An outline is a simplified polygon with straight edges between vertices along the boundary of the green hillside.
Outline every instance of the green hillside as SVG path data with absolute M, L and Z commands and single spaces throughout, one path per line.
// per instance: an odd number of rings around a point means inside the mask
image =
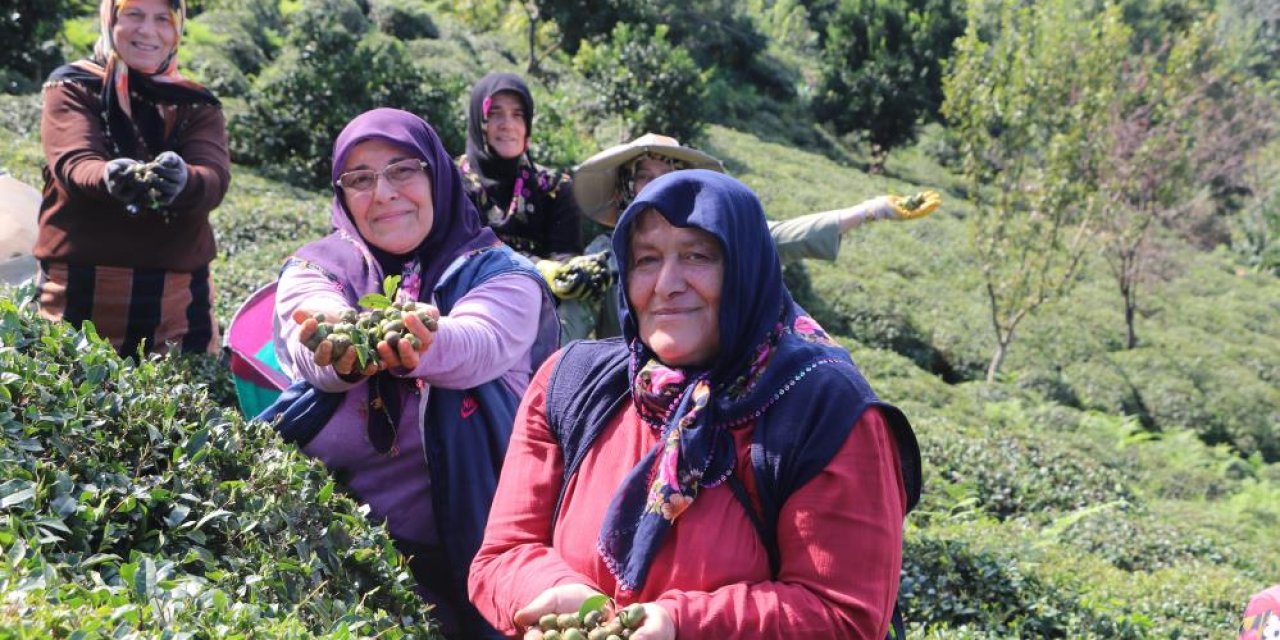
M 1137 301 L 1137 346 L 1127 349 L 1123 301 L 1101 250 L 1090 249 L 1068 292 L 1026 317 L 994 382 L 984 379 L 996 342 L 973 227 L 983 207 L 957 163 L 939 164 L 950 133 L 936 122 L 873 168 L 865 146 L 797 116 L 795 99 L 772 96 L 757 68 L 732 92 L 711 77 L 712 102 L 724 108 L 701 129 L 699 143 L 759 194 L 771 218 L 844 207 L 879 194 L 940 190 L 943 208 L 921 221 L 870 224 L 847 235 L 838 261 L 789 267 L 786 275 L 798 299 L 847 347 L 880 396 L 901 407 L 913 421 L 924 455 L 925 497 L 908 521 L 901 596 L 911 638 L 1200 638 L 1233 636 L 1248 595 L 1280 580 L 1280 279 L 1234 241 L 1198 242 L 1169 225 L 1154 236 L 1161 250 Z M 123 363 L 99 343 L 35 318 L 24 289 L 0 290 L 0 623 L 1 637 L 131 637 L 421 637 L 431 632 L 382 529 L 368 526 L 321 469 L 236 412 L 226 368 L 204 357 Z M 238 152 L 231 190 L 213 218 L 220 252 L 212 268 L 222 322 L 254 288 L 272 279 L 288 252 L 327 229 L 328 195 L 301 175 Z M 430 103 L 462 110 L 457 91 L 489 66 L 524 71 L 518 7 L 476 1 L 453 11 L 427 4 L 436 36 L 404 38 L 408 52 L 433 52 L 453 98 Z M 536 142 L 549 160 L 569 165 L 615 137 L 619 121 L 574 98 L 590 82 L 564 51 L 544 57 Z M 0 169 L 39 185 L 38 94 L 0 95 Z M 781 8 L 821 3 L 751 3 L 750 17 L 766 32 L 777 75 L 818 73 L 795 63 L 805 43 L 782 46 Z M 251 91 L 227 101 L 233 115 L 252 112 Z M 1242 206 L 1218 214 L 1232 224 L 1251 213 Z

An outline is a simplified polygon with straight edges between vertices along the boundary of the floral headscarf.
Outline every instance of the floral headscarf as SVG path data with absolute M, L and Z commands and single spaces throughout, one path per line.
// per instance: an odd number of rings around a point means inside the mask
M 526 129 L 525 149 L 528 145 L 528 136 L 532 136 L 532 124 L 534 109 L 532 95 L 523 80 L 515 74 L 494 72 L 482 77 L 472 88 L 468 110 L 466 156 L 470 170 L 478 174 L 484 187 L 501 208 L 505 209 L 513 197 L 513 193 L 520 190 L 517 186 L 517 172 L 526 154 L 514 159 L 503 158 L 492 152 L 485 137 L 484 128 L 495 95 L 504 91 L 515 94 L 521 102 Z
M 630 266 L 630 234 L 639 214 L 654 208 L 673 226 L 698 228 L 717 238 L 725 260 L 719 315 L 720 350 L 709 370 L 698 370 L 666 366 L 639 337 L 637 320 L 625 295 L 620 296 L 619 307 L 623 336 L 631 351 L 632 401 L 643 420 L 661 434 L 660 442 L 631 471 L 613 497 L 597 545 L 603 559 L 624 590 L 637 591 L 643 584 L 651 562 L 678 516 L 690 507 L 703 487 L 715 487 L 732 474 L 736 458 L 731 429 L 768 415 L 772 424 L 785 426 L 789 420 L 812 419 L 814 405 L 830 405 L 828 381 L 834 378 L 862 380 L 848 357 L 794 301 L 783 283 L 781 265 L 759 201 L 744 184 L 724 174 L 698 168 L 670 173 L 653 181 L 622 215 L 611 240 L 622 282 L 626 283 Z M 840 411 L 822 412 L 818 428 L 847 427 L 848 415 Z

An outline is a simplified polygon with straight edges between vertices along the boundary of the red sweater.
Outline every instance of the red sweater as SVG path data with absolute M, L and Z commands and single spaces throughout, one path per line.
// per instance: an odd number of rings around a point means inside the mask
M 819 476 L 792 494 L 783 507 L 777 527 L 782 571 L 771 581 L 767 553 L 741 504 L 725 484 L 702 491 L 688 511 L 681 515 L 652 564 L 645 586 L 639 593 L 622 593 L 595 549 L 605 511 L 622 479 L 658 440 L 658 434 L 641 422 L 630 403 L 614 416 L 569 482 L 559 522 L 550 523 L 563 472 L 563 456 L 546 422 L 544 396 L 554 357 L 536 374 L 521 404 L 482 547 L 470 568 L 470 596 L 482 614 L 501 631 L 513 636 L 523 631 L 514 625 L 513 614 L 550 586 L 569 583 L 589 584 L 624 605 L 633 602 L 657 602 L 673 616 L 679 638 L 885 638 L 898 589 L 906 498 L 893 436 L 876 408 L 863 413 L 835 458 Z M 753 424 L 734 431 L 738 454 L 737 472 L 759 508 L 748 451 Z

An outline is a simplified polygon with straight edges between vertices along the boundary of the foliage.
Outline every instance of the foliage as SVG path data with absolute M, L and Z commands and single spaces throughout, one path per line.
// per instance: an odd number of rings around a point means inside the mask
M 435 24 L 425 3 L 421 0 L 412 1 L 396 0 L 370 0 L 369 18 L 380 31 L 401 40 L 408 40 L 422 38 L 439 38 L 439 29 Z
M 1280 11 L 1271 0 L 1234 0 L 1230 2 L 1220 2 L 1219 19 L 1220 30 L 1219 37 L 1222 45 L 1239 51 L 1238 66 L 1268 86 L 1273 92 L 1280 83 Z
M 894 0 L 890 2 L 867 0 L 843 0 L 827 21 L 827 31 L 821 59 L 822 79 L 814 99 L 814 112 L 819 120 L 830 124 L 838 134 L 866 131 L 875 156 L 915 139 L 918 119 L 936 117 L 942 102 L 942 62 L 951 55 L 952 42 L 963 32 L 963 21 L 950 0 Z M 875 157 L 872 165 L 877 171 L 883 167 L 883 158 Z
M 198 28 L 207 29 L 209 37 L 197 40 L 185 39 L 179 53 L 182 69 L 221 98 L 246 95 L 250 87 L 250 77 L 258 73 L 269 60 L 275 50 L 258 35 L 263 27 L 262 17 L 246 11 L 216 9 L 202 13 L 190 21 L 188 31 Z
M 457 147 L 460 132 L 447 126 L 460 85 L 457 81 L 437 77 L 424 65 L 415 64 L 400 41 L 380 33 L 368 33 L 368 22 L 352 0 L 310 0 L 289 17 L 291 33 L 281 54 L 254 82 L 247 113 L 231 119 L 230 132 L 235 157 L 240 161 L 261 166 L 296 183 L 318 187 L 329 183 L 331 143 L 343 126 L 355 116 L 371 108 L 392 105 L 419 114 L 434 124 L 443 141 Z
M 19 93 L 29 91 L 39 86 L 47 75 L 63 61 L 56 39 L 64 19 L 74 14 L 78 4 L 77 0 L 11 0 L 0 12 L 0 38 L 5 44 L 0 50 L 0 93 Z
M 181 633 L 202 637 L 345 637 L 354 632 L 401 637 L 431 633 L 407 574 L 384 530 L 369 524 L 358 506 L 340 494 L 323 468 L 284 448 L 267 424 L 248 422 L 211 402 L 206 389 L 189 376 L 190 360 L 152 357 L 137 364 L 118 358 L 108 343 L 63 324 L 49 324 L 6 299 L 0 303 L 0 393 L 6 399 L 0 416 L 0 545 L 6 550 L 0 565 L 0 589 L 6 602 L 5 626 L 25 637 L 66 635 L 72 632 L 107 635 Z
M 687 141 L 696 139 L 701 132 L 706 115 L 703 108 L 706 77 L 700 73 L 689 51 L 668 41 L 668 29 L 661 25 L 651 28 L 621 24 L 614 28 L 610 40 L 599 45 L 584 45 L 575 58 L 575 65 L 586 79 L 594 94 L 591 101 L 599 110 L 622 115 L 629 139 L 646 132 L 658 132 Z
M 974 246 L 980 261 L 996 344 L 987 369 L 987 380 L 994 380 L 1021 321 L 1047 301 L 1061 296 L 1071 287 L 1084 256 L 1091 227 L 1088 212 L 1091 195 L 1077 180 L 1086 159 L 1082 151 L 1110 86 L 1107 78 L 1119 63 L 1129 36 L 1113 8 L 1093 17 L 1069 0 L 1052 0 L 1029 8 L 1011 0 L 1004 1 L 999 31 L 988 42 L 979 35 L 976 12 L 971 10 L 969 27 L 959 43 L 952 73 L 946 80 L 944 113 L 959 135 L 963 172 L 971 183 L 979 213 L 974 222 Z
M 1250 269 L 1280 277 L 1280 143 L 1273 142 L 1248 168 L 1248 181 L 1252 195 L 1245 201 L 1242 210 L 1233 222 L 1232 246 Z
M 527 4 L 535 9 L 538 18 L 556 25 L 559 38 L 559 46 L 568 55 L 575 55 L 584 41 L 607 37 L 618 24 L 650 23 L 649 4 L 638 0 L 608 0 L 592 3 L 590 10 L 584 11 L 582 3 L 569 0 L 530 0 Z
M 1086 439 L 1057 433 L 1049 423 L 1032 432 L 1020 428 L 1028 418 L 1016 405 L 1008 406 L 993 401 L 984 407 L 990 422 L 988 426 L 960 437 L 943 435 L 925 443 L 923 453 L 934 476 L 974 499 L 974 504 L 992 516 L 1003 519 L 1055 511 L 1067 511 L 1100 504 L 1133 502 L 1136 498 L 1121 458 Z

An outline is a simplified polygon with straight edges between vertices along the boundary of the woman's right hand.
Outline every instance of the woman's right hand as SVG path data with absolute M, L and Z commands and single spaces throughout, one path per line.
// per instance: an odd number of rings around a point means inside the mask
M 143 190 L 136 177 L 135 169 L 141 162 L 128 158 L 117 158 L 109 161 L 104 165 L 103 176 L 104 184 L 109 194 L 121 202 L 128 204 L 138 199 Z
M 549 613 L 576 613 L 587 599 L 600 594 L 598 590 L 583 583 L 571 583 L 552 587 L 542 592 L 514 615 L 514 622 L 521 627 L 535 627 L 531 632 L 536 630 L 536 626 L 541 617 Z M 542 638 L 539 630 L 535 638 Z M 526 633 L 525 638 L 531 637 Z
M 345 377 L 364 376 L 371 376 L 379 371 L 379 362 L 368 362 L 363 370 L 358 370 L 356 350 L 349 348 L 337 359 L 333 358 L 333 343 L 327 339 L 321 341 L 314 350 L 313 357 L 315 364 L 322 367 L 332 365 L 338 374 Z M 315 318 L 318 313 L 323 313 L 328 317 L 335 317 L 341 314 L 341 310 L 330 310 L 318 311 L 296 310 L 293 314 L 293 320 L 300 325 L 299 341 L 305 344 L 315 332 L 319 324 Z

